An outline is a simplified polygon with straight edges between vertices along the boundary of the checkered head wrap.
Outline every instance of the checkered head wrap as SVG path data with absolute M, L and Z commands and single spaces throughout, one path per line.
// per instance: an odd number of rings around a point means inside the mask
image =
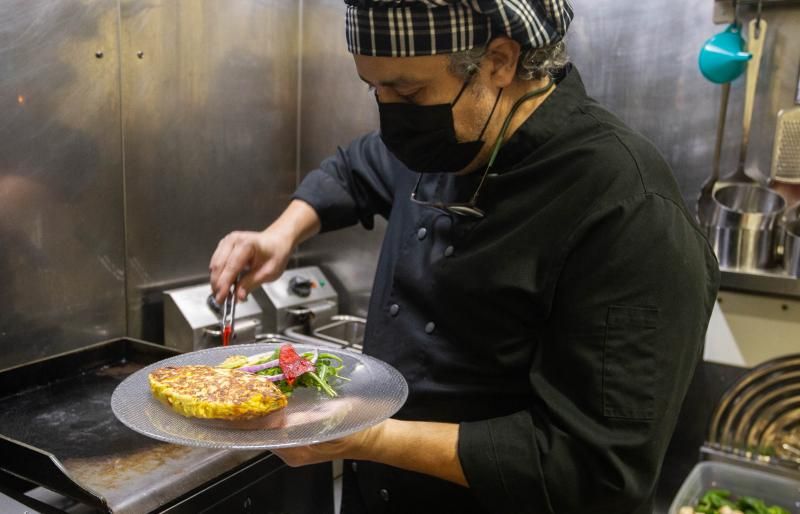
M 550 45 L 558 41 L 564 36 L 573 17 L 573 10 L 568 0 L 344 0 L 347 5 L 346 20 L 346 35 L 348 50 L 352 53 L 362 55 L 404 57 L 453 53 L 483 46 L 495 35 L 505 35 L 519 42 L 523 51 Z

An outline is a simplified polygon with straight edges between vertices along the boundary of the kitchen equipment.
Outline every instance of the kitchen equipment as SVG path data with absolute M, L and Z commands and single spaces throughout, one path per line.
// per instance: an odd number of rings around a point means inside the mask
M 770 360 L 754 368 L 745 374 L 724 393 L 712 415 L 705 446 L 712 452 L 731 455 L 760 468 L 800 479 L 800 354 L 793 354 Z
M 770 186 L 785 196 L 790 203 L 800 201 L 800 73 L 798 79 L 798 84 L 795 97 L 795 107 L 781 110 L 778 114 L 773 147 Z
M 301 325 L 307 334 L 312 327 L 330 322 L 332 316 L 338 314 L 338 294 L 331 283 L 318 267 L 311 266 L 288 269 L 275 281 L 264 284 L 252 293 L 263 309 L 263 328 L 265 332 L 276 333 L 282 332 L 290 327 Z
M 339 438 L 367 428 L 395 414 L 405 402 L 408 394 L 408 387 L 404 378 L 396 369 L 377 359 L 354 352 L 299 344 L 294 345 L 298 353 L 320 350 L 339 356 L 344 364 L 343 375 L 350 379 L 335 386 L 339 395 L 333 399 L 313 388 L 298 388 L 293 391 L 287 407 L 269 416 L 274 423 L 270 428 L 253 430 L 239 430 L 224 427 L 224 423 L 187 419 L 157 401 L 150 392 L 147 375 L 158 367 L 198 364 L 217 365 L 232 355 L 254 355 L 275 350 L 281 345 L 258 343 L 231 347 L 217 347 L 172 357 L 148 366 L 134 373 L 120 384 L 112 395 L 111 406 L 118 419 L 131 429 L 158 440 L 196 447 L 239 449 L 264 449 L 307 445 Z
M 800 277 L 800 201 L 785 211 L 782 221 L 783 237 L 783 250 L 782 254 L 784 271 L 789 275 L 795 277 Z
M 740 25 L 736 21 L 728 26 L 725 30 L 709 38 L 704 44 L 699 54 L 698 63 L 699 68 L 704 77 L 714 83 L 723 84 L 729 83 L 737 78 L 744 72 L 747 61 L 751 59 L 752 55 L 744 50 L 745 42 L 741 35 Z
M 339 314 L 338 295 L 331 282 L 317 266 L 287 269 L 276 281 L 265 284 L 254 293 L 264 310 L 264 331 L 274 333 L 281 332 L 295 340 L 311 344 L 328 344 L 361 352 L 366 321 L 363 317 Z
M 719 111 L 711 176 L 704 183 L 701 188 L 701 192 L 698 201 L 697 214 L 700 225 L 708 232 L 714 207 L 713 192 L 720 175 L 720 164 L 722 147 L 728 102 L 730 94 L 730 82 L 724 82 L 721 87 L 721 94 Z
M 698 463 L 689 474 L 675 497 L 669 509 L 669 514 L 678 514 L 683 506 L 696 506 L 699 499 L 710 489 L 723 489 L 729 491 L 738 498 L 742 496 L 750 496 L 762 499 L 770 506 L 777 505 L 789 510 L 790 514 L 800 514 L 800 505 L 797 501 L 800 497 L 800 481 L 776 476 L 772 474 L 728 463 L 710 461 Z
M 131 431 L 115 419 L 109 404 L 113 390 L 129 375 L 158 360 L 178 355 L 176 350 L 131 339 L 115 339 L 0 371 L 0 480 L 4 493 L 27 505 L 34 504 L 33 512 L 45 512 L 33 498 L 43 499 L 58 498 L 59 505 L 80 504 L 103 512 L 126 513 L 162 512 L 179 513 L 201 513 L 213 508 L 217 512 L 265 512 L 267 504 L 277 512 L 333 512 L 329 466 L 303 472 L 303 468 L 289 469 L 276 457 L 267 452 L 213 450 L 173 445 L 159 442 Z M 302 493 L 285 499 L 293 491 Z M 287 499 L 300 505 L 285 504 Z M 10 483 L 19 483 L 12 491 Z M 241 507 L 250 504 L 250 511 Z
M 312 331 L 312 336 L 341 347 L 355 350 L 359 352 L 363 350 L 363 346 L 366 324 L 366 320 L 361 317 L 346 315 L 336 315 L 331 317 L 331 322 L 315 328 Z M 292 330 L 287 330 L 287 335 L 293 335 Z
M 754 182 L 745 172 L 747 149 L 749 143 L 751 123 L 763 47 L 766 36 L 767 22 L 759 17 L 748 22 L 748 51 L 752 54 L 752 58 L 747 63 L 747 67 L 744 110 L 743 116 L 742 137 L 738 166 L 735 172 L 718 183 L 718 188 L 731 183 L 743 182 L 747 183 Z
M 210 283 L 167 290 L 163 293 L 164 317 L 164 339 L 166 346 L 183 351 L 190 351 L 223 345 L 223 331 L 221 327 L 223 308 L 228 308 L 228 327 L 235 319 L 236 333 L 231 342 L 236 343 L 254 342 L 262 327 L 262 310 L 256 301 L 239 302 L 234 312 L 232 305 L 220 307 L 212 300 Z
M 759 185 L 739 183 L 725 186 L 716 190 L 713 196 L 715 204 L 710 225 L 710 241 L 717 255 L 721 267 L 754 270 L 765 270 L 773 265 L 775 258 L 775 239 L 776 225 L 785 206 L 785 200 L 777 193 Z

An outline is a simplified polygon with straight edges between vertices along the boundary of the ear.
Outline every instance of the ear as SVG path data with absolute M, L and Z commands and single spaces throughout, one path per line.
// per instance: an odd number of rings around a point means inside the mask
M 505 36 L 498 36 L 491 40 L 487 46 L 487 50 L 484 56 L 484 67 L 489 70 L 489 78 L 494 85 L 499 88 L 504 88 L 510 85 L 513 81 L 516 75 L 518 61 L 520 57 L 520 47 L 519 43 Z

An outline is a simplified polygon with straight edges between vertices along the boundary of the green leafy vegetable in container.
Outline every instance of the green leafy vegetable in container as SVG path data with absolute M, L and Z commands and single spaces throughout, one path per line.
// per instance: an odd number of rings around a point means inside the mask
M 729 491 L 722 489 L 709 489 L 701 498 L 695 507 L 685 506 L 679 510 L 679 514 L 792 514 L 779 506 L 767 506 L 763 500 L 748 496 L 742 496 L 735 500 Z

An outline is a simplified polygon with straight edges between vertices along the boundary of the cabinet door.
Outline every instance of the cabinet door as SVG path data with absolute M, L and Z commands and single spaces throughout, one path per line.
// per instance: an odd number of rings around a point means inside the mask
M 331 463 L 324 463 L 296 468 L 282 467 L 274 473 L 249 483 L 241 485 L 239 490 L 202 511 L 202 514 L 227 514 L 231 513 L 252 514 L 334 514 L 334 498 Z

